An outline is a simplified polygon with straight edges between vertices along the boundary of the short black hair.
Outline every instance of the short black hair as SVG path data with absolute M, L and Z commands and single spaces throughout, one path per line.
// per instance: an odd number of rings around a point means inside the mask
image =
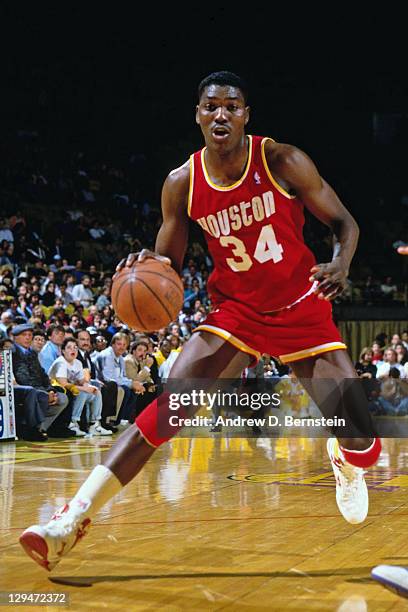
M 75 344 L 78 349 L 78 346 L 77 341 L 73 338 L 69 337 L 65 339 L 64 340 L 61 345 L 61 351 L 65 349 L 67 345 L 67 344 L 71 342 Z
M 198 87 L 198 97 L 200 101 L 202 95 L 205 88 L 213 84 L 222 86 L 226 86 L 225 85 L 234 87 L 240 90 L 243 96 L 245 104 L 247 104 L 248 94 L 248 89 L 246 84 L 243 78 L 239 76 L 234 73 L 227 71 L 217 71 L 219 72 L 214 72 L 205 77 L 200 83 Z
M 148 352 L 148 344 L 146 341 L 142 340 L 137 340 L 133 342 L 130 347 L 130 353 L 134 353 L 132 352 L 140 345 L 144 346 Z
M 46 338 L 46 334 L 43 330 L 39 328 L 35 328 L 33 331 L 33 338 L 37 336 L 40 336 L 45 339 Z
M 90 336 L 91 336 L 90 332 L 86 329 L 81 328 L 81 329 L 75 331 L 74 334 L 74 338 L 77 339 L 78 339 L 80 333 L 86 333 Z

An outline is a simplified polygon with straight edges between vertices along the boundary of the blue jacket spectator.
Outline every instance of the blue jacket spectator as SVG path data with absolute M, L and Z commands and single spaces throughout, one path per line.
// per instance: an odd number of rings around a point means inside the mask
M 40 363 L 45 372 L 47 373 L 53 363 L 61 354 L 61 346 L 63 342 L 65 334 L 64 326 L 57 324 L 51 324 L 47 330 L 48 340 L 38 355 Z

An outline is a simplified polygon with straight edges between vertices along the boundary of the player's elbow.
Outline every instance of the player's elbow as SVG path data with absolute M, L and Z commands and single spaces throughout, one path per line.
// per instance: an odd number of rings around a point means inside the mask
M 352 236 L 356 239 L 358 239 L 360 232 L 360 230 L 357 222 L 351 214 L 345 209 L 344 213 L 339 217 L 333 220 L 331 224 L 331 229 L 335 235 L 339 235 L 347 233 L 348 236 Z

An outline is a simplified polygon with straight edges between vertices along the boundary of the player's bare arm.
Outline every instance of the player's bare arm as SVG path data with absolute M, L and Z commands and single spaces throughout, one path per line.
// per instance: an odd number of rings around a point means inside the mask
M 311 279 L 319 282 L 317 289 L 320 298 L 331 300 L 338 296 L 345 289 L 351 261 L 357 246 L 359 231 L 357 223 L 330 186 L 319 174 L 315 165 L 306 154 L 294 146 L 276 143 L 268 143 L 266 150 L 267 161 L 272 174 L 282 181 L 284 187 L 299 198 L 313 215 L 329 227 L 333 233 L 333 257 L 331 263 L 319 263 L 311 269 Z
M 189 221 L 187 212 L 188 198 L 190 179 L 190 166 L 188 161 L 183 166 L 171 172 L 165 180 L 162 191 L 162 211 L 163 221 L 157 236 L 155 246 L 155 252 L 170 259 L 172 267 L 180 274 L 182 269 L 183 261 L 187 246 Z
M 149 257 L 157 259 L 170 265 L 180 274 L 187 245 L 188 237 L 188 220 L 187 209 L 190 178 L 190 165 L 187 161 L 184 165 L 170 172 L 163 185 L 161 202 L 163 221 L 156 238 L 155 251 L 144 249 L 139 253 L 131 253 L 119 263 L 116 269 L 118 271 L 126 265 L 131 267 L 135 260 L 142 261 Z

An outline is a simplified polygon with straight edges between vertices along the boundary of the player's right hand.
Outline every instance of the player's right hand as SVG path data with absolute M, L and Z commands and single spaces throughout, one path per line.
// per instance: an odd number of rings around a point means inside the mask
M 399 246 L 397 250 L 399 254 L 406 255 L 408 255 L 408 246 Z
M 140 252 L 130 253 L 127 258 L 122 259 L 119 263 L 116 268 L 116 272 L 118 272 L 126 266 L 128 267 L 132 267 L 135 261 L 142 262 L 149 258 L 155 259 L 171 266 L 171 260 L 167 257 L 161 255 L 147 249 L 142 249 Z

